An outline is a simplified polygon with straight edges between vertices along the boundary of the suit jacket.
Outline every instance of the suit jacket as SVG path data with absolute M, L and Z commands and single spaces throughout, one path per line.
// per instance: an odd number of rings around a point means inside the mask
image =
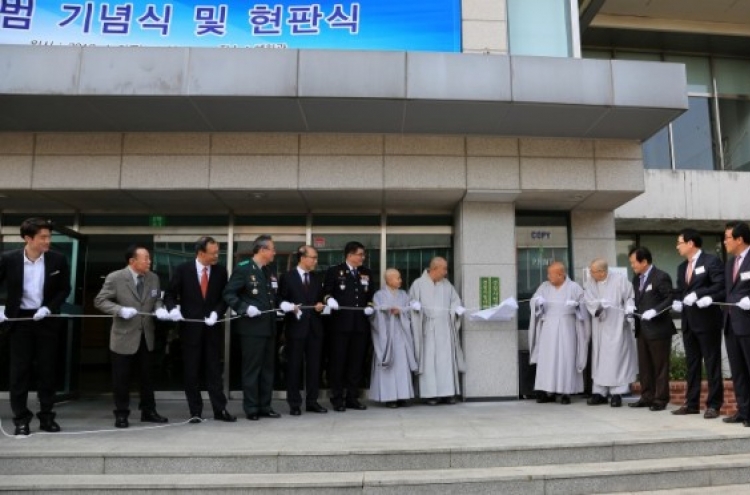
M 742 261 L 738 274 L 737 280 L 733 281 L 733 269 L 735 260 L 734 256 L 728 259 L 725 268 L 725 277 L 726 303 L 736 303 L 741 299 L 750 295 L 750 252 Z M 728 306 L 725 313 L 725 329 L 728 318 L 731 318 L 732 329 L 735 335 L 744 336 L 750 336 L 750 311 L 745 311 L 738 307 L 734 306 Z
M 225 301 L 237 314 L 242 316 L 236 323 L 237 331 L 242 335 L 257 337 L 268 337 L 275 336 L 275 326 L 276 316 L 275 312 L 268 312 L 252 318 L 246 316 L 247 308 L 252 305 L 256 307 L 261 311 L 266 311 L 276 308 L 276 293 L 278 288 L 276 276 L 271 267 L 260 267 L 252 260 L 246 260 L 239 263 L 233 272 L 223 291 L 223 297 Z
M 323 292 L 325 301 L 332 297 L 338 302 L 340 306 L 364 308 L 373 305 L 372 301 L 375 290 L 374 285 L 375 281 L 370 270 L 363 266 L 357 269 L 358 274 L 356 278 L 351 274 L 347 264 L 344 263 L 328 268 L 325 276 Z M 370 332 L 369 320 L 363 311 L 340 310 L 332 311 L 329 322 L 331 330 L 346 332 Z
M 667 339 L 677 332 L 669 311 L 660 312 L 671 307 L 673 300 L 673 291 L 671 279 L 667 273 L 653 266 L 645 282 L 643 292 L 640 291 L 640 278 L 637 274 L 632 280 L 634 290 L 636 310 L 641 314 L 652 309 L 661 314 L 648 321 L 635 317 L 636 336 L 641 336 L 648 340 Z
M 690 283 L 686 283 L 687 260 L 679 265 L 677 269 L 677 283 L 676 298 L 681 300 L 694 291 L 699 299 L 708 295 L 716 302 L 723 302 L 725 298 L 725 286 L 724 267 L 718 257 L 702 252 L 697 259 Z M 720 332 L 722 327 L 722 309 L 714 304 L 703 309 L 694 304 L 693 306 L 683 306 L 681 317 L 683 332 L 688 331 L 698 334 Z
M 323 301 L 323 287 L 320 275 L 312 272 L 309 273 L 309 287 L 305 290 L 302 279 L 297 269 L 296 267 L 282 276 L 280 281 L 279 300 L 306 306 L 312 306 Z M 310 333 L 320 336 L 322 332 L 322 321 L 321 314 L 313 309 L 303 309 L 299 320 L 293 311 L 285 314 L 285 335 L 287 339 L 303 339 Z
M 131 307 L 140 312 L 151 313 L 163 306 L 158 275 L 148 271 L 144 276 L 143 297 L 138 296 L 134 279 L 129 269 L 125 268 L 108 274 L 102 288 L 95 298 L 94 303 L 95 307 L 104 313 L 113 315 L 110 339 L 110 350 L 116 353 L 129 355 L 136 353 L 139 347 L 142 332 L 145 336 L 148 350 L 154 350 L 154 318 L 150 315 L 138 315 L 128 320 L 121 318 L 118 314 L 122 307 Z
M 52 313 L 59 314 L 62 305 L 67 298 L 71 290 L 69 265 L 64 255 L 53 251 L 47 251 L 44 255 L 45 268 L 42 306 L 46 306 Z M 7 298 L 5 304 L 5 315 L 9 318 L 17 318 L 19 313 L 23 292 L 24 266 L 24 249 L 20 249 L 6 252 L 0 255 L 0 283 L 6 281 L 7 291 Z
M 226 311 L 227 305 L 223 297 L 223 291 L 227 283 L 228 278 L 227 269 L 222 265 L 217 264 L 211 267 L 209 273 L 209 279 L 206 298 L 202 296 L 195 260 L 191 260 L 177 266 L 165 293 L 164 302 L 167 309 L 171 311 L 179 304 L 182 315 L 187 319 L 202 319 L 209 316 L 214 311 L 220 319 Z

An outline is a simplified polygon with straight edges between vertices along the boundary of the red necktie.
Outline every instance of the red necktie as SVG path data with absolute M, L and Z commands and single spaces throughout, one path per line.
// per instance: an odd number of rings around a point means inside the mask
M 203 269 L 200 281 L 201 292 L 204 299 L 206 298 L 208 287 L 209 280 L 208 275 L 208 267 L 203 267 Z

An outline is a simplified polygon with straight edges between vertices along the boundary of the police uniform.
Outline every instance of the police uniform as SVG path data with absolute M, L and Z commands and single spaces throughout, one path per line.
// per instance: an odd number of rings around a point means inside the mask
M 332 311 L 329 321 L 330 339 L 330 372 L 329 383 L 331 391 L 331 402 L 334 408 L 349 407 L 356 407 L 366 348 L 370 338 L 370 323 L 363 310 L 342 310 Z M 370 270 L 363 266 L 356 269 L 351 268 L 345 263 L 327 269 L 324 284 L 324 302 L 331 298 L 335 299 L 341 307 L 351 307 L 364 308 L 372 305 L 374 279 Z
M 260 267 L 251 259 L 239 263 L 230 278 L 223 292 L 224 300 L 235 312 L 243 317 L 237 320 L 235 330 L 241 341 L 242 366 L 243 408 L 247 416 L 268 414 L 271 410 L 271 402 L 273 390 L 276 324 L 276 314 L 272 311 L 276 306 L 276 292 L 278 287 L 276 277 L 270 267 Z M 257 307 L 263 314 L 252 318 L 245 316 L 250 305 Z

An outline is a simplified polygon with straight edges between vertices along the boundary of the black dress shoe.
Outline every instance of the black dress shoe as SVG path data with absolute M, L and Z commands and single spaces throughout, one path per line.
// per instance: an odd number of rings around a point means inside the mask
M 337 405 L 333 408 L 335 412 L 344 412 L 346 411 L 346 407 L 343 405 Z
M 617 394 L 611 397 L 610 404 L 611 407 L 621 407 L 622 405 L 622 399 L 621 395 Z
M 275 418 L 274 419 L 282 417 L 280 416 L 282 415 L 272 409 L 268 409 L 270 410 L 259 413 L 261 417 Z
M 555 395 L 553 394 L 548 394 L 545 392 L 539 392 L 536 399 L 536 402 L 541 404 L 542 403 L 548 403 L 555 402 Z
M 745 419 L 742 423 L 744 427 L 750 427 L 750 421 L 746 420 Z
M 198 424 L 203 422 L 203 420 L 200 415 L 194 415 L 189 419 L 189 423 L 192 424 Z
M 40 421 L 40 430 L 48 432 L 58 432 L 62 430 L 59 425 L 54 419 L 57 413 L 49 412 L 43 413 L 41 412 L 36 414 Z
M 398 407 L 398 405 L 396 401 L 389 401 L 385 403 L 385 407 L 388 408 L 394 409 Z
M 260 416 L 259 415 L 258 413 L 251 413 L 246 415 L 246 418 L 251 421 L 258 421 Z
M 745 419 L 741 417 L 738 413 L 734 414 L 734 415 L 723 418 L 722 421 L 725 423 L 733 424 L 736 423 L 741 423 L 745 421 Z
M 569 395 L 562 395 L 561 399 L 560 404 L 565 405 L 569 405 L 571 404 L 571 400 Z
M 719 417 L 719 413 L 717 409 L 713 408 L 707 408 L 705 412 L 703 417 L 705 418 L 703 419 L 715 419 Z
M 299 407 L 291 407 L 290 410 L 290 415 L 293 416 L 300 416 L 301 414 L 301 408 Z
M 593 394 L 587 401 L 588 406 L 589 405 L 600 405 L 605 404 L 608 402 L 606 397 L 601 396 L 603 395 L 597 394 Z
M 316 402 L 317 403 L 311 403 L 306 405 L 306 411 L 309 412 L 322 413 L 326 413 L 329 411 L 328 410 Z
M 428 399 L 424 402 L 428 405 L 433 406 L 440 404 L 439 403 L 438 399 L 434 398 L 430 398 L 432 399 Z
M 15 428 L 14 435 L 19 436 L 28 436 L 30 433 L 30 428 L 28 423 L 20 423 L 15 425 Z
M 366 410 L 367 406 L 361 403 L 357 400 L 352 400 L 354 401 L 347 401 L 346 406 L 346 408 L 350 409 L 359 410 Z
M 684 405 L 679 408 L 673 411 L 671 411 L 671 414 L 676 415 L 682 415 L 699 414 L 700 412 L 701 411 L 697 408 L 692 408 L 686 405 Z
M 409 402 L 406 400 L 398 400 L 397 403 L 398 407 L 409 407 Z
M 633 402 L 628 404 L 628 407 L 637 408 L 648 408 L 653 404 L 639 400 L 635 402 Z
M 141 422 L 163 423 L 167 423 L 168 419 L 165 417 L 163 417 L 156 412 L 156 410 L 145 410 L 141 412 Z
M 115 421 L 114 426 L 117 428 L 127 428 L 129 427 L 128 416 L 126 415 L 116 415 L 115 417 Z
M 666 409 L 666 404 L 652 404 L 649 408 L 649 410 L 655 412 L 662 411 Z
M 236 416 L 231 415 L 226 409 L 225 409 L 220 412 L 214 414 L 214 419 L 218 421 L 230 422 L 234 422 L 237 420 Z

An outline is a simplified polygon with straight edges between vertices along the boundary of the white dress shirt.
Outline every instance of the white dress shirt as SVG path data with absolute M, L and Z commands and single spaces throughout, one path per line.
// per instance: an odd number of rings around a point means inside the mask
M 23 291 L 20 308 L 22 309 L 31 310 L 39 309 L 43 303 L 43 296 L 45 273 L 45 261 L 43 253 L 37 260 L 33 261 L 28 258 L 24 249 L 23 258 L 24 256 Z

